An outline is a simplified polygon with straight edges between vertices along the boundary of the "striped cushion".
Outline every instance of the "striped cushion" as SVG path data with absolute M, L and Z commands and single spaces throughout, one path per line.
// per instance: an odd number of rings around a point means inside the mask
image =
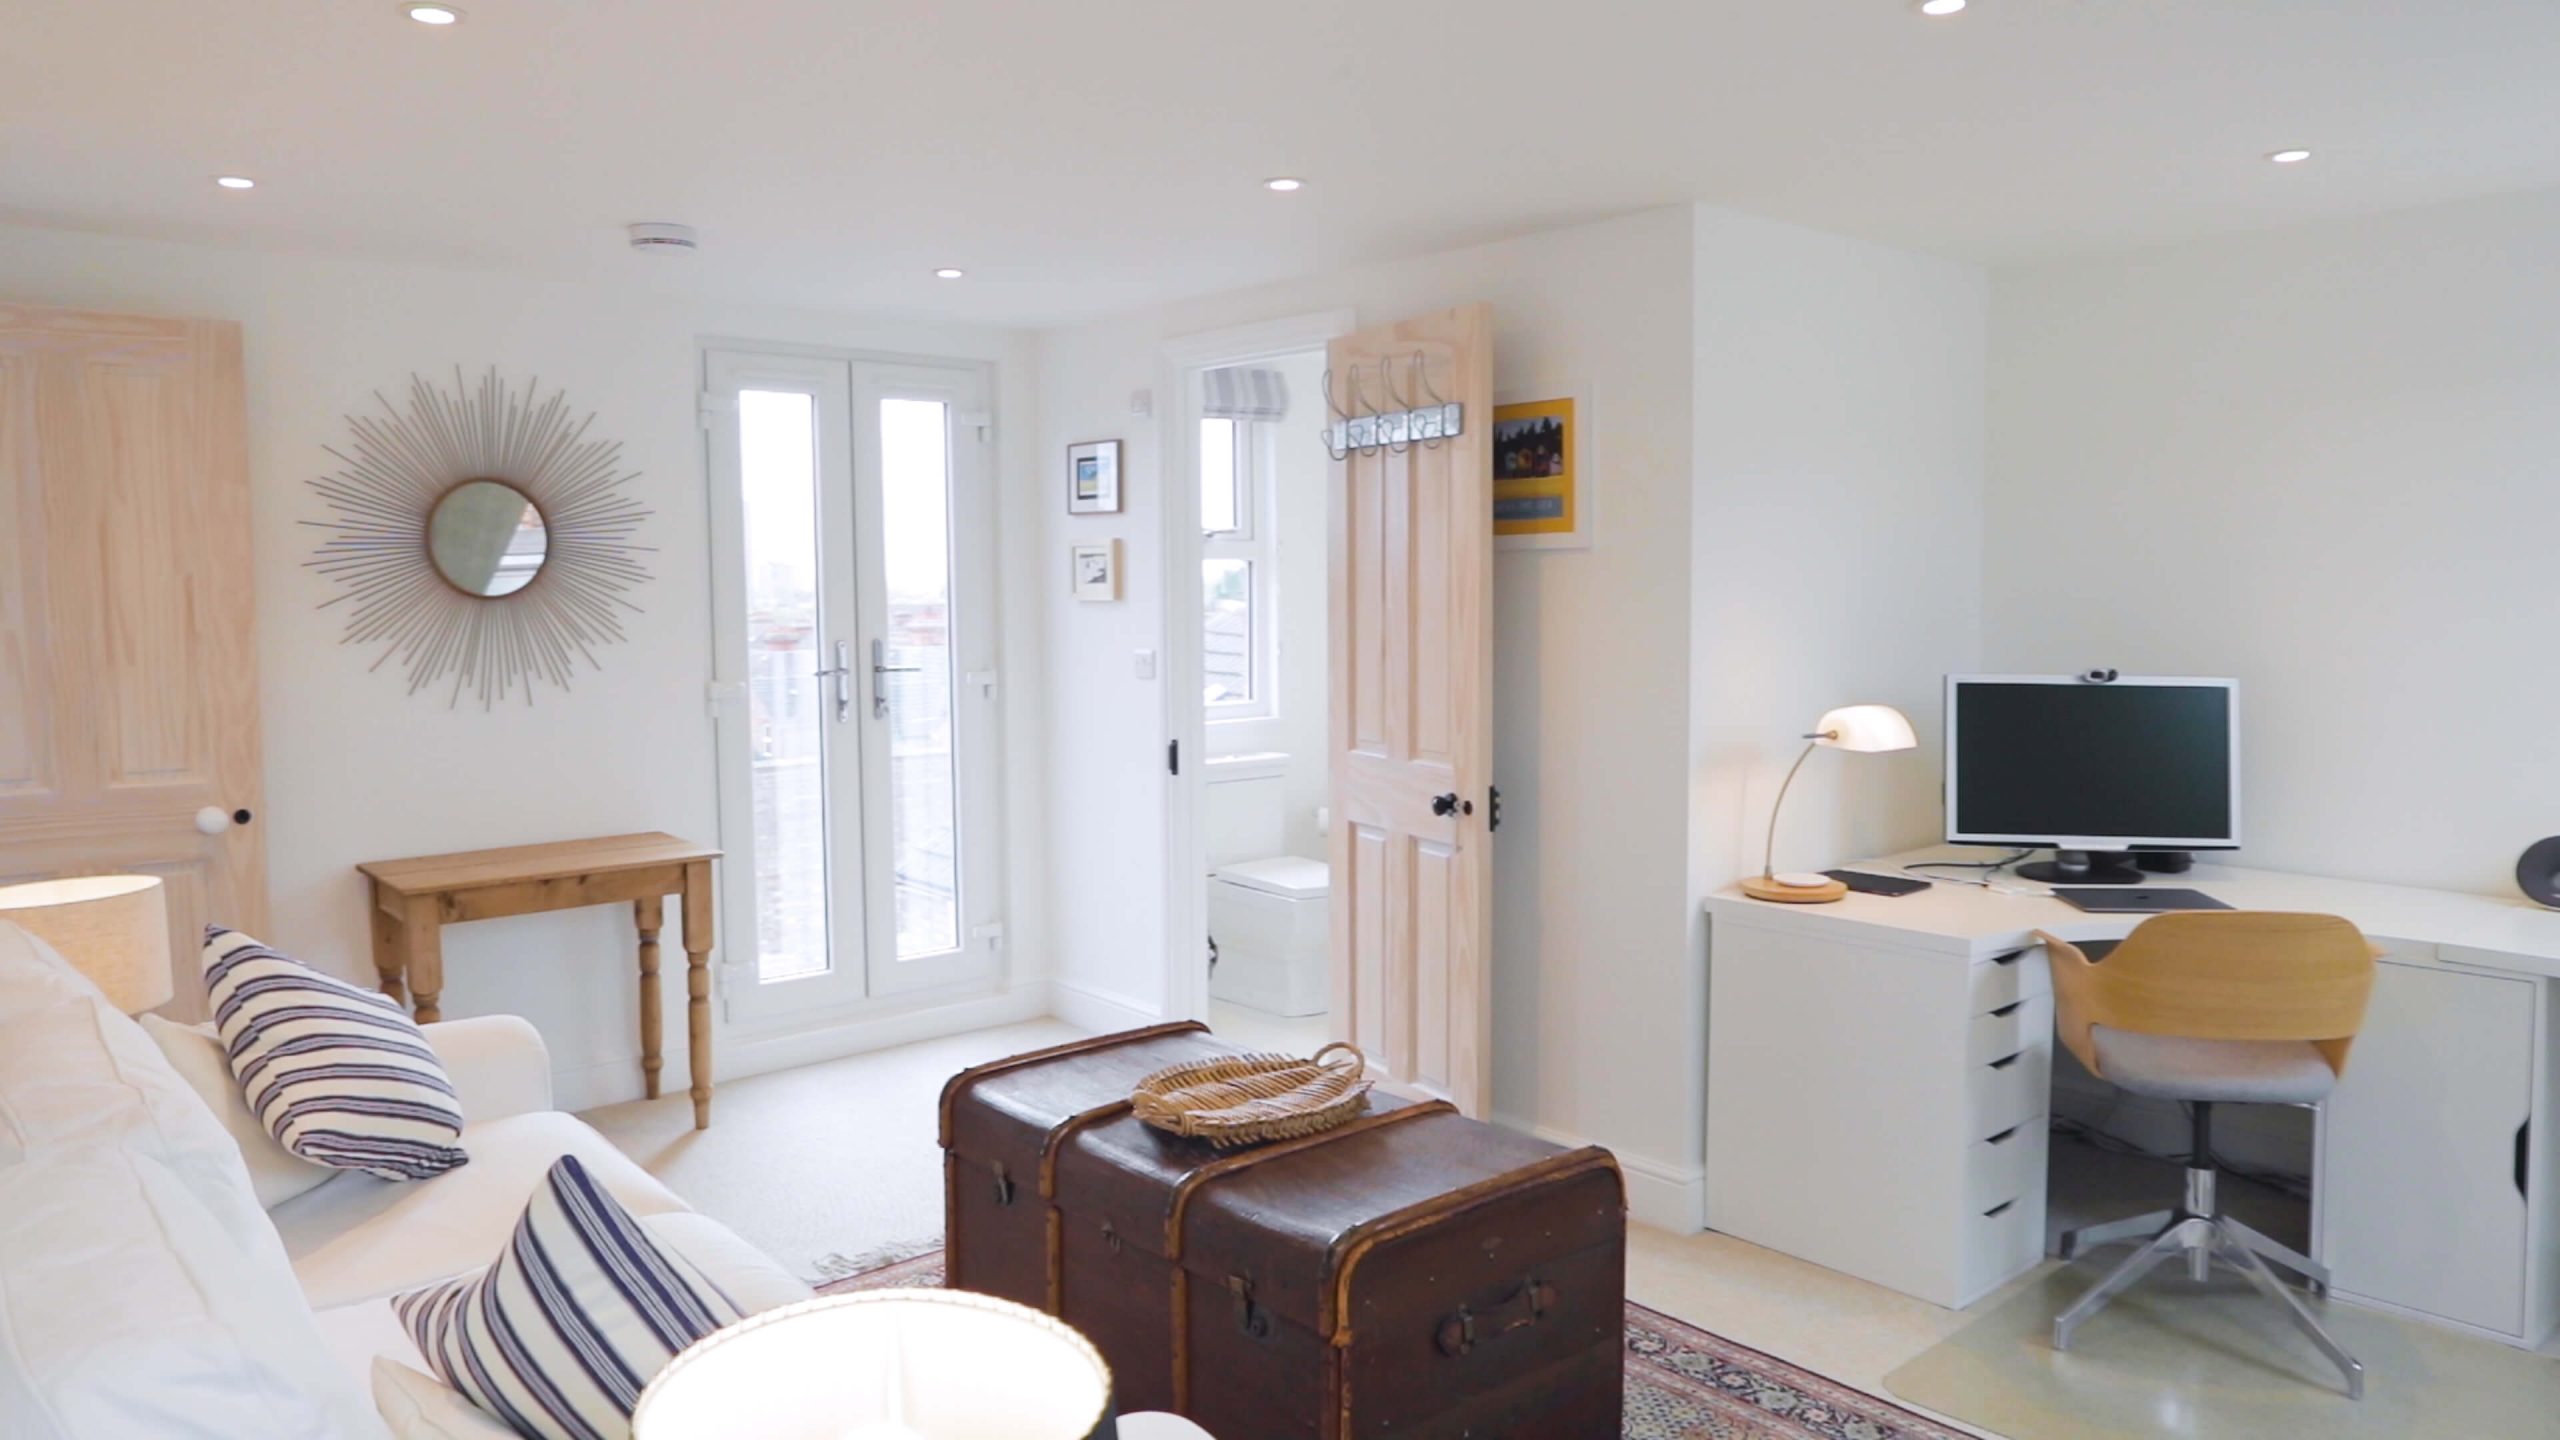
M 398 1296 L 392 1303 L 430 1365 L 445 1382 L 521 1434 L 539 1440 L 627 1440 L 630 1414 L 647 1383 L 690 1343 L 744 1317 L 738 1305 L 697 1267 L 654 1239 L 571 1155 L 561 1157 L 532 1197 L 507 1249 L 485 1272 Z
M 429 1178 L 467 1162 L 459 1141 L 462 1117 L 455 1090 L 423 1034 L 394 1000 L 318 972 L 241 934 L 209 925 L 202 959 L 217 1030 L 249 1108 L 285 1148 L 306 1161 L 397 1181 Z

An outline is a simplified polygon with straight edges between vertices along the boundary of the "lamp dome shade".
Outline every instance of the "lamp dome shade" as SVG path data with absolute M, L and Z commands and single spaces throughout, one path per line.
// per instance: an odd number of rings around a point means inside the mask
M 131 1015 L 165 1004 L 173 997 L 172 948 L 163 881 L 155 875 L 73 877 L 0 887 L 0 922 L 13 923 L 46 943 L 98 987 L 117 1008 Z
M 1918 742 L 1908 718 L 1894 706 L 1863 704 L 1834 709 L 1821 716 L 1814 733 L 1818 744 L 1854 752 L 1875 753 L 1914 749 Z
M 1110 1370 L 1082 1334 L 1035 1310 L 986 1296 L 948 1290 L 884 1290 L 822 1297 L 757 1315 L 697 1341 L 648 1384 L 633 1414 L 634 1440 L 1043 1440 L 1089 1440 L 1113 1436 Z

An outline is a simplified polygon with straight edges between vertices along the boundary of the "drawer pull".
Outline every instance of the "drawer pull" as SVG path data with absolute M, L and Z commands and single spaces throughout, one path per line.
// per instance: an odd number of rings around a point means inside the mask
M 1996 1218 L 2012 1208 L 2016 1202 L 2014 1200 L 2006 1201 L 1983 1212 L 1983 1216 L 1987 1219 Z
M 1995 965 L 2006 966 L 2014 965 L 2022 959 L 2025 952 L 2011 952 L 1993 958 L 1990 963 Z
M 1989 1068 L 1996 1070 L 2004 1070 L 2016 1064 L 2023 1056 L 2025 1052 L 2021 1050 L 2001 1059 L 1990 1063 Z
M 2006 1143 L 2017 1135 L 2021 1127 L 2014 1126 L 1987 1138 L 1985 1143 L 1994 1146 Z
M 2014 1014 L 2023 1007 L 2026 1001 L 2020 1000 L 2001 1007 L 1989 1012 L 1994 1018 L 2006 1018 Z

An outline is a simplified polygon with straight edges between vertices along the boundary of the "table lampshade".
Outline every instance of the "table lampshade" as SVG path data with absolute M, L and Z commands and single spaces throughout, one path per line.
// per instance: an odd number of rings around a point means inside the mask
M 707 1337 L 682 1352 L 648 1385 L 633 1414 L 633 1440 L 1039 1440 L 1115 1440 L 1109 1369 L 1091 1343 L 1072 1329 L 1028 1307 L 963 1291 L 884 1290 L 824 1297 L 760 1314 Z
M 1899 710 L 1886 705 L 1864 704 L 1841 707 L 1824 713 L 1809 736 L 1815 744 L 1859 753 L 1883 753 L 1916 748 L 1916 735 L 1907 717 Z
M 163 882 L 154 875 L 78 877 L 0 887 L 0 917 L 43 940 L 96 985 L 121 1010 L 131 1015 L 167 1003 L 173 996 L 170 936 Z
M 1818 747 L 1858 753 L 1887 753 L 1917 748 L 1916 735 L 1906 715 L 1894 707 L 1876 704 L 1859 704 L 1828 710 L 1803 738 L 1808 742 L 1787 773 L 1772 807 L 1762 872 L 1737 882 L 1745 894 L 1757 899 L 1790 903 L 1821 903 L 1842 898 L 1848 892 L 1844 882 L 1822 873 L 1780 874 L 1774 871 L 1775 837 L 1785 797 L 1798 771 Z

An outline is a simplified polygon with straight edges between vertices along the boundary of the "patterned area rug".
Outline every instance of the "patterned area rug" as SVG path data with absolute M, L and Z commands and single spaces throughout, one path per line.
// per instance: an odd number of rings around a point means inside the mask
M 1626 1308 L 1626 1405 L 1623 1440 L 1962 1440 L 1961 1433 L 1894 1405 L 1631 1303 Z M 939 1287 L 943 1278 L 939 1250 L 828 1281 L 819 1288 L 826 1293 L 898 1287 Z

